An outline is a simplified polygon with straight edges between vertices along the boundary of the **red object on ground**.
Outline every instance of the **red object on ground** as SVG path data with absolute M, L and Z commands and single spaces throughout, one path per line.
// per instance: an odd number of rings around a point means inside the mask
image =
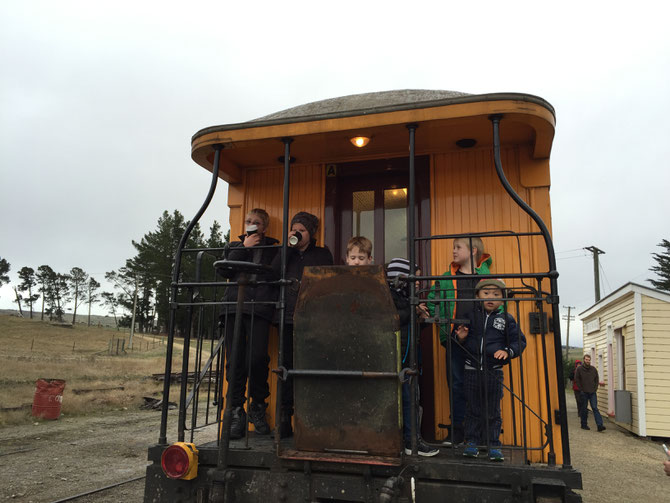
M 47 419 L 58 419 L 61 413 L 62 397 L 66 381 L 58 379 L 38 379 L 36 382 L 36 387 L 32 409 L 32 416 Z

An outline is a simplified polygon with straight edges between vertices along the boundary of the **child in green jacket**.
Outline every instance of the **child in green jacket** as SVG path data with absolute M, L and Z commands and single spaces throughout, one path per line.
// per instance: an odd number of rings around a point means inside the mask
M 448 271 L 443 274 L 443 278 L 435 282 L 427 298 L 428 311 L 432 317 L 439 316 L 441 320 L 464 319 L 474 310 L 475 287 L 478 282 L 477 274 L 489 274 L 493 259 L 484 252 L 484 245 L 480 237 L 456 238 L 453 243 L 453 260 Z M 465 396 L 463 384 L 465 353 L 453 336 L 454 325 L 450 322 L 445 321 L 439 324 L 440 343 L 447 349 L 447 380 L 452 392 L 450 438 L 444 443 L 459 445 L 464 440 Z M 473 302 L 453 302 L 454 299 L 473 299 Z M 449 341 L 450 348 L 446 348 Z

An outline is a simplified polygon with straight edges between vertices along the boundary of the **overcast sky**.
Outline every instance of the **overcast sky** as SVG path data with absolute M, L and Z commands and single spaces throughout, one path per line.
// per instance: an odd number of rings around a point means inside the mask
M 592 259 L 582 248 L 593 244 L 602 250 L 603 296 L 629 281 L 644 283 L 660 239 L 669 237 L 669 190 L 670 41 L 661 2 L 618 2 L 470 2 L 271 2 L 27 1 L 1 3 L 0 16 L 0 256 L 10 261 L 12 283 L 20 267 L 47 264 L 62 273 L 77 265 L 100 280 L 134 254 L 131 241 L 154 229 L 161 211 L 177 209 L 190 219 L 199 207 L 209 186 L 209 174 L 190 160 L 190 137 L 202 127 L 244 121 L 307 102 L 350 94 L 397 89 L 444 89 L 471 93 L 518 92 L 542 96 L 557 109 L 557 130 L 552 153 L 552 205 L 554 238 L 559 260 L 561 304 L 575 306 L 578 313 L 594 303 Z M 202 222 L 205 230 L 215 218 L 227 228 L 226 190 L 223 185 Z M 15 308 L 11 284 L 0 289 L 0 308 Z M 574 324 L 571 341 L 581 343 L 581 326 Z

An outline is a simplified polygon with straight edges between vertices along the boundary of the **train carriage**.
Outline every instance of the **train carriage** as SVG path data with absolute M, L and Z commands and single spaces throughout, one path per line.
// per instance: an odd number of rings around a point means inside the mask
M 549 161 L 555 125 L 554 108 L 540 97 L 514 93 L 475 95 L 445 91 L 406 90 L 355 95 L 312 103 L 244 123 L 210 127 L 197 132 L 192 139 L 192 160 L 212 172 L 212 186 L 194 224 L 205 210 L 220 179 L 228 183 L 231 236 L 242 234 L 245 216 L 251 208 L 264 207 L 270 215 L 269 233 L 286 244 L 289 217 L 300 210 L 316 214 L 321 222 L 317 241 L 331 250 L 337 267 L 306 271 L 299 302 L 317 302 L 308 312 L 296 310 L 296 370 L 282 366 L 282 326 L 272 330 L 270 341 L 271 394 L 268 421 L 273 425 L 281 409 L 278 399 L 288 371 L 296 373 L 296 439 L 265 438 L 250 432 L 242 442 L 229 439 L 225 395 L 223 330 L 211 324 L 199 323 L 203 312 L 220 310 L 223 281 L 210 270 L 188 279 L 179 273 L 182 258 L 189 254 L 219 256 L 220 250 L 179 250 L 176 259 L 166 375 L 170 373 L 177 310 L 186 310 L 190 317 L 184 347 L 196 344 L 195 360 L 186 350 L 181 370 L 196 373 L 195 383 L 182 382 L 177 438 L 179 446 L 170 446 L 167 436 L 167 378 L 159 444 L 150 448 L 145 501 L 435 501 L 476 499 L 498 501 L 578 501 L 581 476 L 571 467 L 561 359 L 556 266 L 550 232 Z M 409 375 L 376 360 L 369 368 L 322 367 L 323 361 L 299 350 L 327 331 L 332 350 L 376 352 L 394 329 L 349 343 L 336 333 L 350 330 L 335 306 L 334 293 L 352 303 L 357 292 L 384 280 L 379 267 L 357 278 L 343 265 L 347 239 L 360 234 L 372 239 L 375 264 L 402 256 L 423 270 L 419 289 L 411 288 L 415 305 L 451 262 L 451 241 L 457 237 L 482 237 L 494 261 L 492 275 L 504 279 L 510 288 L 505 306 L 518 321 L 528 340 L 526 352 L 505 369 L 502 442 L 507 455 L 504 464 L 495 465 L 485 461 L 465 461 L 457 447 L 444 448 L 432 459 L 403 454 L 397 447 L 398 382 Z M 421 371 L 408 376 L 421 382 L 422 436 L 439 447 L 450 424 L 450 395 L 447 384 L 446 354 L 437 337 L 438 327 L 454 320 L 435 318 L 420 326 L 413 315 L 411 327 L 412 368 L 418 370 L 417 354 L 421 354 Z M 170 447 L 190 468 L 176 477 L 166 475 L 160 465 Z M 349 411 L 325 411 L 305 397 L 320 396 L 332 407 L 342 407 L 341 390 L 359 394 Z M 389 320 L 388 300 L 379 292 L 367 309 Z M 356 414 L 356 406 L 373 400 L 386 419 Z M 285 290 L 287 281 L 250 270 L 249 274 Z M 378 441 L 356 444 L 356 434 L 382 432 Z M 216 432 L 216 441 L 198 443 L 198 435 L 209 428 Z M 324 440 L 329 433 L 341 443 Z M 235 267 L 222 261 L 220 269 Z M 330 332 L 318 326 L 339 327 Z M 216 410 L 209 412 L 213 395 Z

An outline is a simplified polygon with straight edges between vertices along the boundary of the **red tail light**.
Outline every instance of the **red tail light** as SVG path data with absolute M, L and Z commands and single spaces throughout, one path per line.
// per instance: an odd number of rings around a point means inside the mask
M 194 445 L 181 442 L 177 442 L 164 450 L 161 459 L 162 469 L 167 476 L 174 479 L 183 479 L 188 480 L 197 477 L 198 452 Z

